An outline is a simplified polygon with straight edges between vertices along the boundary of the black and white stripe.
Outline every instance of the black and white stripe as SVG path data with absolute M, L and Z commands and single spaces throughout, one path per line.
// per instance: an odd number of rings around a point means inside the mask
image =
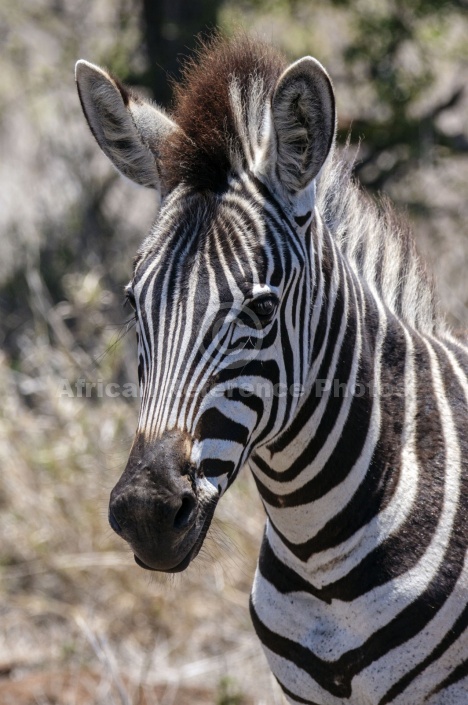
M 358 191 L 340 157 L 329 153 L 334 131 L 334 100 L 329 77 L 316 61 L 307 57 L 288 68 L 265 48 L 242 39 L 229 44 L 219 40 L 203 51 L 199 65 L 189 69 L 174 115 L 155 126 L 151 146 L 155 172 L 150 179 L 146 160 L 144 181 L 159 184 L 163 201 L 154 228 L 140 250 L 129 289 L 136 308 L 142 400 L 137 437 L 153 444 L 174 428 L 187 439 L 187 462 L 196 470 L 194 484 L 218 499 L 247 463 L 253 474 L 268 517 L 251 599 L 252 620 L 273 671 L 289 702 L 313 705 L 465 705 L 468 701 L 468 476 L 468 346 L 446 329 L 436 310 L 432 285 L 406 227 L 386 204 L 379 208 Z M 118 141 L 102 145 L 120 169 Z M 82 100 L 91 125 L 95 119 L 90 99 Z M 138 131 L 131 95 L 124 102 Z M 147 123 L 145 127 L 142 144 L 149 145 Z

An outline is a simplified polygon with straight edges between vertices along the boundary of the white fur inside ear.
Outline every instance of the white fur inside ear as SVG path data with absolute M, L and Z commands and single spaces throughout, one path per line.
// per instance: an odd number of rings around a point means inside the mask
M 78 90 L 84 113 L 94 137 L 103 151 L 122 174 L 138 184 L 154 188 L 161 192 L 160 180 L 156 161 L 162 143 L 172 131 L 178 129 L 177 125 L 159 108 L 128 91 L 115 80 L 104 69 L 82 60 L 76 63 L 75 73 Z
M 312 185 L 332 147 L 336 123 L 334 95 L 330 77 L 318 61 L 311 57 L 306 57 L 290 65 L 279 78 L 271 101 L 271 114 L 265 119 L 265 127 L 269 133 L 262 151 L 265 162 L 258 170 L 269 176 L 270 180 L 287 194 L 304 202 L 300 204 L 300 209 L 307 205 L 313 207 L 315 190 Z
M 313 212 L 315 208 L 316 196 L 316 183 L 314 178 L 306 187 L 306 188 L 296 194 L 294 200 L 294 206 L 293 210 L 295 216 L 302 216 L 309 212 Z

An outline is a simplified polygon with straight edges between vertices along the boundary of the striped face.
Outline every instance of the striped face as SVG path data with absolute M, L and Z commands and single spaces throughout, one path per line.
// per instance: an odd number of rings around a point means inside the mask
M 256 180 L 245 178 L 232 184 L 227 194 L 208 198 L 178 189 L 163 206 L 152 234 L 142 247 L 127 294 L 135 308 L 138 325 L 139 372 L 142 402 L 136 438 L 128 467 L 114 493 L 114 515 L 119 515 L 118 496 L 133 494 L 145 479 L 134 476 L 138 465 L 147 465 L 149 474 L 158 477 L 160 455 L 168 455 L 175 475 L 185 474 L 189 494 L 178 519 L 189 526 L 198 510 L 211 518 L 211 510 L 255 448 L 272 440 L 292 415 L 300 399 L 309 356 L 307 331 L 310 315 L 311 250 L 310 228 L 303 228 L 300 235 Z M 153 563 L 138 554 L 142 564 L 152 567 Z M 208 527 L 202 523 L 200 530 L 204 535 Z
M 109 517 L 112 527 L 133 547 L 138 564 L 155 570 L 176 571 L 184 569 L 200 549 L 218 500 L 254 451 L 273 440 L 294 416 L 308 370 L 315 323 L 313 297 L 315 282 L 311 223 L 316 189 L 315 181 L 332 145 L 335 128 L 334 90 L 325 69 L 308 56 L 286 68 L 281 56 L 247 40 L 238 45 L 216 42 L 204 52 L 199 66 L 192 67 L 177 90 L 176 111 L 170 116 L 127 89 L 102 69 L 82 61 L 77 63 L 76 76 L 81 103 L 90 127 L 101 148 L 121 172 L 138 183 L 153 188 L 164 201 L 155 227 L 140 251 L 127 293 L 135 308 L 139 334 L 139 362 L 142 403 L 137 432 L 127 467 L 111 494 Z
M 176 194 L 162 211 L 154 233 L 142 250 L 128 292 L 135 302 L 139 336 L 139 363 L 142 403 L 137 433 L 150 442 L 175 429 L 186 435 L 191 445 L 190 460 L 199 476 L 205 476 L 220 495 L 232 481 L 254 447 L 271 440 L 279 431 L 297 403 L 307 367 L 308 347 L 303 335 L 310 306 L 308 283 L 310 279 L 309 241 L 297 234 L 272 201 L 265 201 L 252 182 L 237 183 L 219 200 L 181 193 Z

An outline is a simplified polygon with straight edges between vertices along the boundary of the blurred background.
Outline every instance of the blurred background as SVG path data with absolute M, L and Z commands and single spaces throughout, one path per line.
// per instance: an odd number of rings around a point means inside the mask
M 326 66 L 335 83 L 339 116 L 339 141 L 359 145 L 355 175 L 372 193 L 386 192 L 411 219 L 420 249 L 434 268 L 443 307 L 452 326 L 468 328 L 468 88 L 468 0 L 190 0 L 28 0 L 3 0 L 0 9 L 0 341 L 0 705 L 274 705 L 282 703 L 249 622 L 248 599 L 263 523 L 263 511 L 246 472 L 221 502 L 207 545 L 188 572 L 176 577 L 150 576 L 136 567 L 129 552 L 107 526 L 107 495 L 124 467 L 136 423 L 138 400 L 132 396 L 102 397 L 98 384 L 137 382 L 134 331 L 126 333 L 129 314 L 123 307 L 123 288 L 130 276 L 132 257 L 156 214 L 152 193 L 122 181 L 99 150 L 85 124 L 74 85 L 73 68 L 78 57 L 100 64 L 167 107 L 171 103 L 170 78 L 177 78 L 181 59 L 193 50 L 195 34 L 220 26 L 228 35 L 240 27 L 274 43 L 292 60 L 312 53 Z M 88 395 L 77 396 L 75 381 L 97 383 Z

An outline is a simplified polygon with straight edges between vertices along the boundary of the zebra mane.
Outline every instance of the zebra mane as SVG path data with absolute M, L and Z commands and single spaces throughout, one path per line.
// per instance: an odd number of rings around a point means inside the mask
M 248 146 L 262 133 L 265 111 L 279 77 L 286 67 L 285 58 L 269 45 L 241 34 L 229 40 L 218 34 L 202 45 L 196 56 L 185 64 L 181 82 L 174 85 L 174 108 L 171 116 L 182 129 L 175 132 L 162 147 L 160 162 L 163 182 L 169 191 L 181 183 L 195 190 L 222 192 L 227 186 L 230 174 L 246 167 L 249 161 Z M 433 333 L 442 323 L 438 314 L 432 277 L 418 253 L 409 225 L 385 197 L 376 201 L 362 191 L 352 178 L 352 163 L 335 149 L 329 157 L 321 171 L 317 186 L 317 205 L 325 222 L 350 264 L 359 276 L 364 279 L 391 311 L 417 329 Z
M 358 185 L 352 175 L 353 161 L 347 158 L 346 149 L 342 151 L 335 150 L 324 164 L 317 183 L 317 207 L 325 223 L 350 265 L 358 275 L 379 297 L 384 304 L 398 317 L 421 332 L 434 333 L 443 329 L 443 319 L 439 312 L 433 277 L 425 262 L 418 252 L 410 225 L 404 216 L 398 213 L 389 199 L 381 195 L 375 200 Z
M 246 164 L 247 141 L 242 133 L 244 125 L 253 128 L 249 134 L 261 131 L 265 108 L 279 77 L 286 66 L 284 58 L 271 46 L 243 35 L 227 40 L 218 34 L 202 45 L 195 58 L 185 63 L 181 82 L 174 85 L 174 108 L 171 116 L 182 129 L 173 135 L 164 146 L 160 166 L 165 184 L 169 190 L 182 183 L 197 189 L 219 192 L 226 188 L 230 174 Z M 241 120 L 233 107 L 233 90 L 236 95 L 236 107 L 242 110 Z

